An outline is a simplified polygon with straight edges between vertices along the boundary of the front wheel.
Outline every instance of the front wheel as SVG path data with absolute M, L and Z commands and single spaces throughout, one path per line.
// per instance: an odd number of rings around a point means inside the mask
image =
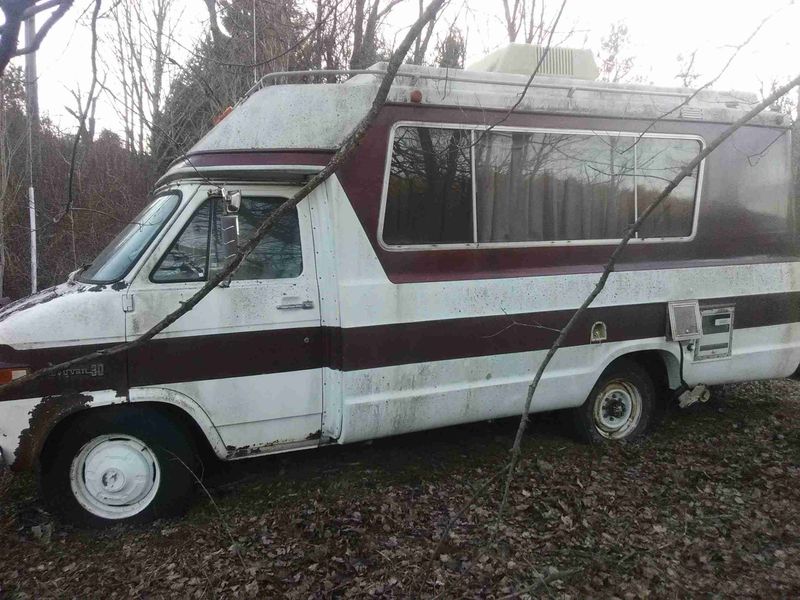
M 123 523 L 144 522 L 180 514 L 188 507 L 192 497 L 198 460 L 191 436 L 177 423 L 163 414 L 134 407 L 92 409 L 67 424 L 61 434 L 49 442 L 42 459 L 41 484 L 44 499 L 61 518 L 76 525 L 94 527 Z
M 610 441 L 631 441 L 646 435 L 654 421 L 656 409 L 656 396 L 653 382 L 647 371 L 637 363 L 627 360 L 619 360 L 607 368 L 601 376 L 584 404 L 572 410 L 572 423 L 577 437 L 582 441 L 590 443 L 602 443 Z

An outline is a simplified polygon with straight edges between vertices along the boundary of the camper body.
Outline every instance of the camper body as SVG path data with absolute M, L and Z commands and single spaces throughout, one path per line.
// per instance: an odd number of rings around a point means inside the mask
M 91 523 L 151 518 L 182 507 L 187 470 L 203 446 L 227 460 L 381 437 L 521 413 L 531 378 L 560 330 L 593 288 L 619 237 L 680 169 L 752 105 L 752 98 L 704 91 L 688 100 L 687 90 L 603 84 L 559 77 L 540 77 L 511 114 L 527 78 L 522 75 L 406 67 L 401 70 L 387 102 L 357 150 L 338 171 L 284 216 L 234 275 L 152 341 L 6 392 L 0 403 L 0 446 L 4 462 L 17 470 L 40 464 L 46 488 L 68 518 Z M 765 113 L 720 146 L 685 180 L 624 251 L 604 289 L 574 328 L 546 371 L 533 399 L 531 411 L 573 409 L 587 439 L 628 439 L 642 434 L 653 421 L 654 406 L 673 389 L 791 375 L 800 363 L 800 270 L 794 210 L 790 197 L 789 134 L 778 114 Z M 0 360 L 7 378 L 135 339 L 193 295 L 226 261 L 221 227 L 228 191 L 242 192 L 238 220 L 241 240 L 325 165 L 371 104 L 384 68 L 377 64 L 374 74 L 358 74 L 342 84 L 270 85 L 254 91 L 160 179 L 149 206 L 93 264 L 71 275 L 67 282 L 6 307 L 0 315 Z

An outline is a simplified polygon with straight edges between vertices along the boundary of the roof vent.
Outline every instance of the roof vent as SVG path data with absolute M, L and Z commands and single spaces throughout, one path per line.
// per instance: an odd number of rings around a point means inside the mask
M 703 118 L 703 112 L 701 108 L 688 106 L 683 106 L 680 110 L 680 117 L 684 119 L 690 119 L 699 120 Z
M 510 44 L 504 48 L 498 49 L 475 63 L 467 67 L 467 70 L 525 75 L 530 76 L 533 72 L 546 50 L 544 46 L 524 44 Z M 595 80 L 600 74 L 593 55 L 590 50 L 552 47 L 546 54 L 538 73 L 542 75 L 557 76 L 588 80 Z

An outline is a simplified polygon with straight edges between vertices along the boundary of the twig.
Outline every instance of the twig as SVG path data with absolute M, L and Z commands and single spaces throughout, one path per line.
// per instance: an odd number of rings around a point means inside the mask
M 212 495 L 200 478 L 181 458 L 169 450 L 165 449 L 176 460 L 189 472 L 195 481 L 201 488 L 210 501 L 217 513 L 223 528 L 228 536 L 234 551 L 242 564 L 243 568 L 248 568 L 242 556 L 234 537 L 222 512 Z

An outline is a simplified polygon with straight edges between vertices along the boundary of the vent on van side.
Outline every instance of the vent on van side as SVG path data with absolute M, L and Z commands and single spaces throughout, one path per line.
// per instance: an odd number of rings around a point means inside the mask
M 685 106 L 680 109 L 680 118 L 687 119 L 700 120 L 703 118 L 703 114 L 702 109 L 695 107 Z
M 701 325 L 701 317 L 699 307 L 699 302 L 696 300 L 688 300 L 686 301 L 677 301 L 668 303 L 668 314 L 670 329 L 669 334 L 669 338 L 674 341 L 680 341 L 695 340 L 700 338 L 702 334 Z

